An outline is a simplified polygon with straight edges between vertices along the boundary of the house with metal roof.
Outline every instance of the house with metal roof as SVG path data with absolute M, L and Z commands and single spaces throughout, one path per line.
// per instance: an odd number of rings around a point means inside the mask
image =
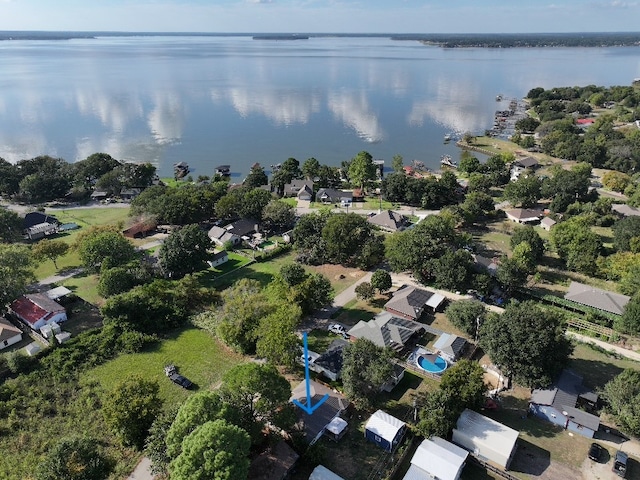
M 384 305 L 384 309 L 392 314 L 408 320 L 418 320 L 427 309 L 434 312 L 442 305 L 445 300 L 443 295 L 415 287 L 403 285 L 395 292 L 390 300 Z
M 465 409 L 457 420 L 456 426 L 453 430 L 452 441 L 482 461 L 493 463 L 507 470 L 515 454 L 519 432 L 494 420 L 469 409 Z
M 459 480 L 468 455 L 467 451 L 450 442 L 438 437 L 432 437 L 428 439 L 424 439 L 415 452 L 411 460 L 411 465 L 402 480 Z
M 564 369 L 555 383 L 549 389 L 536 389 L 532 391 L 529 409 L 534 415 L 585 437 L 592 438 L 599 427 L 600 421 L 599 417 L 575 407 L 580 397 L 584 397 L 588 403 L 593 403 L 593 392 L 583 386 L 582 377 L 570 370 Z
M 603 311 L 618 315 L 622 315 L 627 304 L 632 297 L 601 289 L 577 282 L 572 281 L 567 292 L 563 298 L 568 300 Z
M 9 309 L 17 318 L 34 330 L 38 330 L 45 325 L 53 323 L 60 323 L 66 321 L 67 317 L 65 308 L 42 293 L 27 294 L 20 297 L 11 303 Z
M 371 341 L 375 344 L 381 347 L 388 347 L 398 350 L 402 350 L 407 342 L 415 335 L 421 334 L 424 330 L 424 325 L 417 322 L 396 316 L 388 312 L 384 311 L 376 315 L 372 320 L 366 321 L 361 320 L 346 333 L 352 338 L 365 338 Z

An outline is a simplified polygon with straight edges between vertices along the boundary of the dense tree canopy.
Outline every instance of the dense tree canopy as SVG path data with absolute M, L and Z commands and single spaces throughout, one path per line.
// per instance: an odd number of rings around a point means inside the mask
M 382 237 L 376 233 L 375 228 L 360 215 L 354 213 L 348 214 L 341 213 L 329 216 L 322 230 L 321 237 L 324 244 L 326 260 L 332 263 L 337 263 L 347 266 L 357 266 L 363 268 L 367 268 L 380 262 L 384 257 L 384 248 Z
M 595 273 L 597 265 L 596 261 L 602 249 L 602 242 L 598 235 L 593 232 L 585 218 L 581 217 L 574 217 L 566 221 L 561 222 L 554 226 L 550 236 L 551 242 L 561 259 L 565 262 L 568 269 L 582 273 L 589 274 Z
M 607 410 L 612 414 L 623 431 L 631 435 L 636 436 L 640 436 L 640 372 L 630 368 L 625 370 L 607 383 L 603 390 L 602 395 L 607 405 Z
M 447 318 L 452 324 L 473 338 L 477 338 L 479 328 L 485 320 L 487 313 L 485 306 L 479 300 L 460 300 L 450 303 L 445 312 Z
M 110 464 L 98 447 L 98 442 L 94 439 L 86 437 L 70 437 L 59 439 L 47 453 L 44 459 L 37 467 L 36 480 L 104 480 L 109 476 L 111 469 Z
M 636 290 L 636 295 L 625 305 L 623 314 L 614 321 L 614 327 L 618 332 L 634 335 L 638 335 L 640 332 L 640 298 Z
M 18 215 L 18 214 L 6 208 L 0 207 L 0 242 L 11 243 L 20 240 L 22 236 L 23 224 L 23 220 Z
M 282 231 L 290 229 L 295 224 L 295 209 L 292 205 L 281 200 L 272 200 L 263 208 L 262 215 L 262 219 L 266 227 L 275 231 Z
M 630 216 L 619 220 L 614 224 L 612 228 L 614 236 L 614 247 L 620 252 L 633 250 L 631 247 L 633 238 L 640 239 L 640 217 Z
M 545 247 L 544 242 L 538 233 L 534 230 L 533 226 L 525 225 L 516 227 L 511 236 L 510 243 L 511 248 L 514 249 L 519 244 L 523 242 L 527 242 L 531 248 L 533 256 L 536 260 L 540 260 L 544 256 Z
M 76 244 L 80 259 L 86 268 L 94 271 L 99 269 L 103 263 L 107 263 L 109 267 L 113 267 L 125 264 L 134 259 L 136 255 L 135 249 L 132 243 L 119 232 L 113 229 L 94 228 L 80 235 L 77 240 Z
M 391 361 L 392 355 L 390 351 L 377 346 L 369 340 L 361 338 L 345 347 L 343 354 L 343 364 L 342 375 L 344 391 L 347 397 L 360 407 L 370 406 L 379 393 L 382 386 L 391 379 L 393 368 Z
M 542 182 L 538 177 L 532 174 L 528 175 L 519 175 L 517 180 L 508 183 L 504 190 L 504 198 L 512 204 L 515 207 L 529 208 L 534 206 L 541 197 Z
M 12 245 L 4 244 L 0 243 L 0 312 L 4 311 L 5 306 L 17 298 L 24 293 L 28 284 L 35 279 L 33 272 L 33 257 L 29 248 L 23 245 L 16 244 Z
M 522 385 L 533 388 L 544 387 L 550 384 L 566 363 L 573 349 L 569 340 L 565 337 L 562 319 L 553 311 L 543 309 L 533 302 L 524 302 L 517 304 L 509 304 L 502 315 L 493 314 L 488 316 L 481 329 L 481 345 L 494 362 L 509 378 L 513 378 Z
M 207 233 L 196 224 L 192 224 L 173 231 L 165 240 L 160 248 L 159 255 L 160 264 L 162 269 L 167 276 L 175 278 L 179 278 L 185 275 L 202 269 L 206 267 L 206 260 L 211 257 L 209 250 L 211 246 L 211 241 Z

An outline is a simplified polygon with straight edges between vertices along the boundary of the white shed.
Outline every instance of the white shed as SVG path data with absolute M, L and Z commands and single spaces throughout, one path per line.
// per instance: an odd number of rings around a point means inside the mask
M 515 452 L 519 432 L 498 422 L 471 410 L 465 409 L 457 421 L 457 428 L 453 429 L 452 441 L 467 450 L 480 460 L 494 463 L 507 470 Z
M 32 356 L 36 354 L 42 350 L 42 348 L 40 344 L 36 342 L 31 342 L 33 343 L 28 344 L 25 348 L 26 353 L 30 356 Z
M 411 466 L 403 478 L 403 480 L 433 480 L 434 478 L 440 480 L 458 480 L 462 472 L 468 453 L 467 451 L 439 437 L 433 437 L 430 439 L 425 439 L 416 450 L 411 460 Z
M 393 451 L 403 438 L 406 428 L 406 423 L 392 416 L 381 410 L 378 410 L 370 417 L 365 426 L 365 437 L 369 440 L 377 444 L 386 451 Z
M 55 335 L 55 337 L 58 343 L 61 344 L 62 344 L 68 341 L 71 337 L 71 333 L 67 332 L 62 332 L 60 333 Z
M 308 480 L 345 480 L 322 465 L 318 465 L 313 471 L 310 476 Z

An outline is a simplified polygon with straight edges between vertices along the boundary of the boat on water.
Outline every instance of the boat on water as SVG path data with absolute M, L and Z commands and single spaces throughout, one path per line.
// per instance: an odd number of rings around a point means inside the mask
M 190 171 L 189 167 L 187 163 L 185 161 L 174 164 L 174 174 L 175 178 L 182 178 L 188 175 L 189 171 Z
M 496 97 L 496 101 L 501 101 L 503 100 L 503 96 L 502 94 L 498 94 Z
M 452 139 L 452 135 L 449 133 L 448 133 L 444 135 L 444 142 L 448 142 Z
M 220 165 L 215 168 L 215 174 L 217 175 L 226 176 L 230 176 L 230 165 Z
M 446 166 L 452 168 L 457 168 L 458 166 L 456 162 L 454 161 L 450 155 L 443 155 L 441 158 L 441 165 Z

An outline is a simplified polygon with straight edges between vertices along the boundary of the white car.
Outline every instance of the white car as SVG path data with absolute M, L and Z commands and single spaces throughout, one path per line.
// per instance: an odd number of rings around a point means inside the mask
M 342 325 L 338 324 L 330 324 L 328 328 L 329 332 L 340 335 L 344 336 L 347 334 L 346 330 Z

